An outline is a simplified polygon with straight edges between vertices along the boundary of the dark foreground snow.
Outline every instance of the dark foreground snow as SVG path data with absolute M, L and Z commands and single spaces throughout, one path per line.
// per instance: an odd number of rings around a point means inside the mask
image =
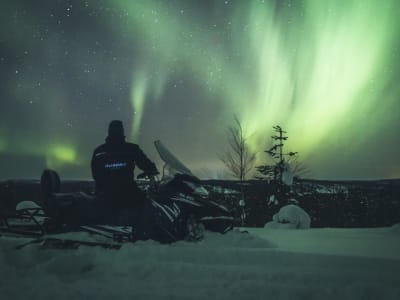
M 0 299 L 53 299 L 105 299 L 109 300 L 132 299 L 258 299 L 400 299 L 400 230 L 393 228 L 377 229 L 324 229 L 294 230 L 248 229 L 250 235 L 236 231 L 223 235 L 207 233 L 205 240 L 197 243 L 180 242 L 172 245 L 161 245 L 152 241 L 124 245 L 120 250 L 107 250 L 100 248 L 81 247 L 77 250 L 40 250 L 33 246 L 18 250 L 13 249 L 15 245 L 23 243 L 23 239 L 0 237 Z M 74 236 L 81 237 L 82 233 Z

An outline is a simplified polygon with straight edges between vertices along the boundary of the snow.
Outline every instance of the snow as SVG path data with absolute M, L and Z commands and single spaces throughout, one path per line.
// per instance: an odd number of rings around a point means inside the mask
M 297 186 L 295 187 L 297 195 L 310 195 L 315 193 L 320 194 L 338 194 L 340 193 L 348 195 L 349 193 L 348 187 L 344 185 L 340 184 L 331 184 L 325 185 L 321 184 L 309 183 L 302 183 L 301 187 Z
M 16 211 L 19 211 L 29 209 L 38 209 L 42 208 L 35 203 L 36 202 L 30 201 L 22 201 L 18 203 L 16 207 Z
M 180 242 L 169 245 L 161 245 L 153 241 L 124 244 L 120 250 L 108 250 L 97 247 L 81 247 L 76 250 L 40 250 L 35 246 L 28 246 L 21 250 L 14 250 L 15 246 L 23 243 L 27 239 L 0 237 L 0 294 L 1 299 L 147 299 L 297 299 L 400 299 L 400 232 L 397 225 L 391 228 L 361 229 L 325 229 L 291 230 L 256 228 L 241 228 L 249 233 L 235 230 L 224 235 L 206 232 L 205 239 L 199 242 Z M 97 238 L 83 233 L 71 233 L 65 238 Z
M 273 220 L 264 225 L 266 228 L 277 229 L 306 229 L 310 228 L 311 220 L 310 216 L 299 206 L 292 204 L 284 206 L 279 210 L 279 212 L 273 215 Z

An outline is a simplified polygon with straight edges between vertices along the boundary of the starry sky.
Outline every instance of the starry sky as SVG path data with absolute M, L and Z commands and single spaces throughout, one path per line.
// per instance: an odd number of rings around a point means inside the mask
M 64 0 L 4 0 L 0 5 L 0 178 L 38 178 L 44 167 L 54 168 L 65 178 L 90 178 L 90 160 L 93 149 L 104 141 L 109 120 L 123 119 L 128 140 L 139 144 L 145 152 L 162 169 L 162 164 L 152 143 L 158 138 L 197 175 L 203 178 L 221 178 L 227 176 L 218 155 L 227 149 L 226 130 L 234 121 L 234 114 L 240 119 L 250 149 L 257 153 L 258 165 L 269 161 L 263 150 L 272 145 L 273 126 L 279 124 L 288 132 L 287 151 L 299 151 L 299 160 L 308 170 L 308 177 L 323 179 L 355 179 L 400 178 L 400 0 L 248 0 L 195 0 Z

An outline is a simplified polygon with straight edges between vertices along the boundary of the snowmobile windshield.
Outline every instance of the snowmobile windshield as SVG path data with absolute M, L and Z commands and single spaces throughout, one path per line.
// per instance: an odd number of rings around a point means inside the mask
M 160 140 L 158 140 L 154 142 L 154 143 L 158 153 L 159 153 L 160 157 L 164 162 L 165 164 L 164 168 L 168 169 L 169 173 L 169 175 L 173 175 L 178 173 L 183 174 L 189 175 L 193 175 L 191 171 L 179 160 L 162 144 Z

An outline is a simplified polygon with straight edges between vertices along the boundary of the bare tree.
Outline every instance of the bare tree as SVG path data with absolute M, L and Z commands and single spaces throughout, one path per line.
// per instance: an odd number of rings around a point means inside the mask
M 256 154 L 249 149 L 246 138 L 243 133 L 243 129 L 240 121 L 236 115 L 234 117 L 234 124 L 228 128 L 227 133 L 227 137 L 229 145 L 229 150 L 219 156 L 220 159 L 225 165 L 233 176 L 241 181 L 245 180 L 249 172 L 252 171 L 255 162 Z

